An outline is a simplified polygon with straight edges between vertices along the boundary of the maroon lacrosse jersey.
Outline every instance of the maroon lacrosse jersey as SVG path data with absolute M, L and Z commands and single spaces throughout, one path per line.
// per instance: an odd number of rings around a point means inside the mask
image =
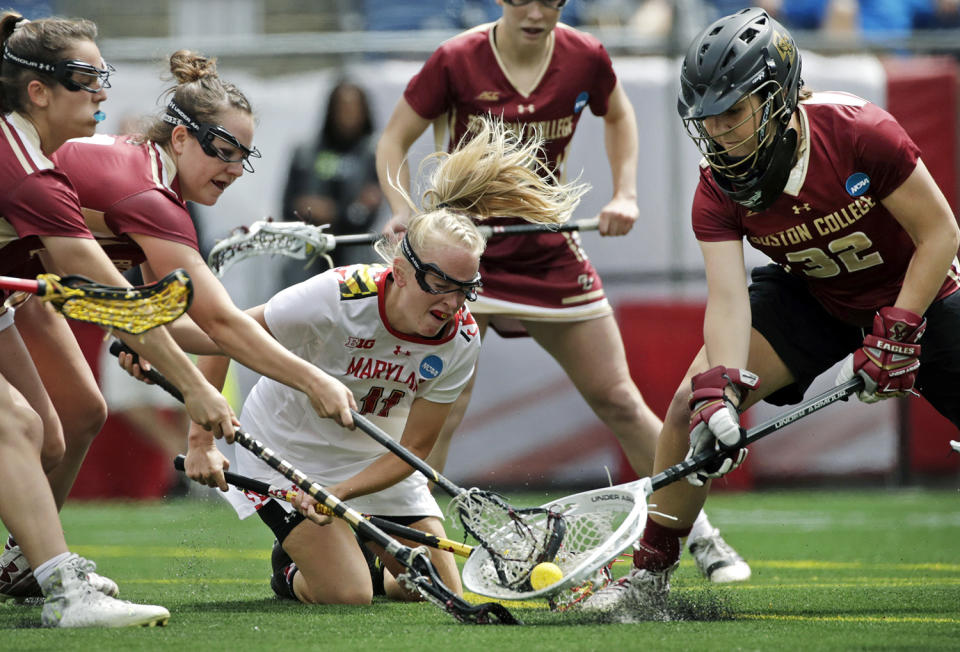
M 43 154 L 36 130 L 31 123 L 17 113 L 0 116 L 0 227 L 0 274 L 25 277 L 42 273 L 43 269 L 36 255 L 44 249 L 38 236 L 51 236 L 93 238 L 85 224 L 75 190 L 66 175 L 56 167 L 54 162 Z
M 895 304 L 915 247 L 911 238 L 880 202 L 902 184 L 915 169 L 920 151 L 890 113 L 862 99 L 842 92 L 817 93 L 800 104 L 800 116 L 807 139 L 805 147 L 783 193 L 769 208 L 757 214 L 735 203 L 719 189 L 706 163 L 702 161 L 700 181 L 693 203 L 693 225 L 697 240 L 709 242 L 745 239 L 790 273 L 804 280 L 815 297 L 834 316 L 849 323 L 869 327 L 876 309 Z M 938 299 L 948 295 L 960 288 L 956 258 L 939 292 Z
M 181 195 L 173 161 L 163 153 L 160 147 L 150 141 L 138 142 L 130 136 L 97 135 L 91 138 L 73 140 L 63 145 L 54 156 L 56 163 L 68 176 L 76 189 L 83 210 L 102 214 L 109 233 L 93 233 L 98 241 L 120 271 L 144 262 L 145 256 L 130 234 L 147 235 L 186 245 L 194 249 L 199 249 L 196 231 Z
M 559 23 L 555 29 L 544 69 L 532 89 L 517 89 L 496 50 L 493 22 L 462 33 L 441 45 L 407 86 L 403 97 L 418 115 L 432 121 L 445 114 L 450 150 L 464 136 L 472 119 L 487 114 L 502 118 L 509 125 L 537 128 L 545 140 L 544 159 L 560 178 L 570 142 L 585 107 L 598 116 L 607 114 L 609 97 L 618 82 L 609 57 L 601 43 L 591 36 Z M 533 235 L 491 238 L 481 261 L 483 296 L 514 303 L 561 310 L 605 299 L 600 279 L 584 253 L 576 234 L 549 233 Z M 514 223 L 519 220 L 496 220 L 500 223 Z

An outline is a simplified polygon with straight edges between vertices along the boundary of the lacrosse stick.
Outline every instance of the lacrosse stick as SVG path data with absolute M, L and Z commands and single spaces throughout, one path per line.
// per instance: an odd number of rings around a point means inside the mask
M 25 292 L 37 295 L 65 316 L 78 321 L 86 322 L 137 335 L 176 319 L 188 309 L 192 299 L 192 281 L 185 270 L 177 269 L 155 283 L 136 287 L 117 287 L 100 284 L 80 275 L 71 275 L 61 278 L 53 274 L 40 274 L 35 280 L 7 277 L 0 277 L 0 289 Z
M 522 624 L 500 603 L 470 604 L 455 594 L 444 584 L 424 547 L 410 548 L 398 542 L 345 503 L 308 478 L 304 474 L 259 441 L 237 427 L 234 440 L 326 507 L 334 515 L 348 522 L 355 531 L 365 538 L 380 546 L 407 570 L 396 578 L 408 591 L 416 591 L 425 599 L 440 607 L 461 622 L 480 624 Z M 145 375 L 163 388 L 171 385 L 157 370 L 150 369 Z M 109 351 L 115 355 L 122 350 L 135 354 L 123 345 L 116 347 L 114 342 Z
M 521 591 L 530 589 L 530 575 L 536 565 L 543 562 L 552 562 L 563 542 L 566 531 L 565 519 L 555 509 L 548 507 L 517 508 L 508 503 L 503 497 L 495 493 L 474 488 L 468 490 L 457 486 L 393 439 L 389 435 L 356 411 L 351 411 L 356 426 L 446 492 L 453 498 L 448 509 L 457 513 L 466 531 L 477 540 L 491 562 L 499 584 L 511 591 Z
M 366 514 L 362 514 L 366 519 L 387 533 L 407 539 L 437 549 L 450 552 L 458 556 L 466 558 L 472 553 L 473 547 L 466 544 L 430 534 L 420 530 L 402 525 L 386 519 Z M 287 490 L 255 479 L 228 471 L 223 471 L 226 482 L 243 491 L 292 503 L 297 495 L 294 491 Z M 178 471 L 185 472 L 185 455 L 178 455 L 174 460 L 174 466 Z M 317 511 L 329 515 L 333 515 L 323 504 L 317 504 Z
M 274 222 L 268 219 L 255 222 L 249 227 L 241 226 L 235 229 L 229 237 L 218 242 L 211 250 L 208 257 L 208 266 L 221 278 L 227 267 L 239 261 L 250 257 L 268 254 L 272 255 L 279 254 L 290 258 L 308 261 L 305 266 L 309 266 L 319 256 L 324 257 L 332 268 L 332 260 L 327 253 L 335 248 L 334 236 L 323 232 L 328 225 L 312 225 L 302 222 Z
M 313 225 L 302 222 L 274 222 L 268 219 L 255 222 L 248 227 L 243 226 L 236 228 L 229 237 L 220 241 L 212 248 L 208 257 L 208 266 L 221 278 L 227 267 L 246 258 L 262 255 L 280 255 L 299 260 L 307 260 L 306 268 L 318 257 L 323 257 L 333 266 L 328 254 L 338 246 L 372 244 L 382 236 L 375 233 L 334 236 L 324 232 L 328 225 Z M 598 229 L 599 221 L 594 218 L 558 225 L 536 224 L 518 224 L 497 226 L 479 225 L 479 229 L 486 237 L 552 232 L 563 232 L 593 230 Z
M 501 584 L 494 562 L 482 547 L 465 561 L 462 574 L 465 587 L 475 593 L 502 600 L 527 600 L 544 597 L 554 606 L 565 606 L 582 599 L 585 590 L 595 590 L 610 580 L 603 571 L 612 561 L 639 539 L 642 534 L 648 511 L 647 498 L 654 491 L 672 483 L 723 458 L 728 452 L 704 451 L 696 456 L 668 468 L 650 478 L 642 478 L 625 484 L 582 492 L 547 503 L 544 508 L 561 514 L 566 522 L 566 534 L 554 560 L 563 573 L 562 579 L 538 590 L 517 590 Z M 848 397 L 863 388 L 863 379 L 858 376 L 800 404 L 791 410 L 744 432 L 743 446 L 750 444 L 817 410 Z
M 454 497 L 449 509 L 456 511 L 464 527 L 488 552 L 501 583 L 516 591 L 529 586 L 529 576 L 535 566 L 541 562 L 552 561 L 563 539 L 565 528 L 564 520 L 551 510 L 539 507 L 517 508 L 495 493 L 474 488 L 466 490 L 452 483 L 402 446 L 360 414 L 352 410 L 353 420 L 359 428 Z M 143 374 L 150 380 L 176 397 L 179 393 L 174 386 L 156 370 L 151 369 Z M 111 354 L 118 356 L 120 352 L 134 353 L 121 342 L 113 342 L 110 347 Z

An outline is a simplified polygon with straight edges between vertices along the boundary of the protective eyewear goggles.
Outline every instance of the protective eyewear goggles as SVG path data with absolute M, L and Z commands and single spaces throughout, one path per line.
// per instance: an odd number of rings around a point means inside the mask
M 567 0 L 504 0 L 505 4 L 513 6 L 525 6 L 534 1 L 538 1 L 542 5 L 551 9 L 560 9 L 566 4 Z
M 66 88 L 71 91 L 85 91 L 91 93 L 97 93 L 104 89 L 111 88 L 109 77 L 116 69 L 104 61 L 102 69 L 80 60 L 65 60 L 51 64 L 24 58 L 4 48 L 3 55 L 3 60 L 19 66 L 33 69 L 50 75 Z
M 404 235 L 401 244 L 401 250 L 404 256 L 414 268 L 417 281 L 421 289 L 430 294 L 436 295 L 460 292 L 464 294 L 467 301 L 475 301 L 477 297 L 477 291 L 482 285 L 479 272 L 471 281 L 462 281 L 451 277 L 445 273 L 436 265 L 432 263 L 424 263 L 415 253 L 410 244 L 408 235 Z
M 205 154 L 229 163 L 242 162 L 244 170 L 250 173 L 255 171 L 253 166 L 249 159 L 254 158 L 258 159 L 262 157 L 257 147 L 249 148 L 240 143 L 238 139 L 226 129 L 220 125 L 197 122 L 172 100 L 168 103 L 166 112 L 162 119 L 166 122 L 175 125 L 183 125 L 197 140 Z

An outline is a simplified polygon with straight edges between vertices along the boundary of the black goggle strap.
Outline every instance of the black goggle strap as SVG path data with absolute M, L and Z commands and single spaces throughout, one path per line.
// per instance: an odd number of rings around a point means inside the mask
M 254 172 L 253 166 L 249 163 L 248 158 L 261 158 L 261 154 L 256 147 L 249 148 L 240 143 L 238 139 L 222 126 L 208 123 L 199 123 L 178 105 L 174 100 L 170 100 L 167 105 L 165 114 L 161 117 L 163 121 L 175 126 L 182 125 L 196 137 L 203 150 L 207 155 L 216 157 L 226 162 L 243 162 L 244 169 L 250 172 Z M 213 144 L 214 138 L 219 138 L 241 152 L 241 159 L 229 159 L 217 148 Z
M 95 93 L 102 89 L 111 88 L 109 77 L 116 69 L 104 61 L 104 69 L 99 69 L 92 65 L 78 60 L 65 60 L 52 64 L 25 58 L 12 52 L 4 45 L 2 57 L 3 61 L 22 67 L 30 68 L 39 72 L 49 74 L 71 91 L 84 90 Z M 96 77 L 101 80 L 101 88 L 91 88 L 79 83 L 72 79 L 73 72 L 78 72 Z
M 409 242 L 409 237 L 406 233 L 401 242 L 401 250 L 404 256 L 414 268 L 418 283 L 423 290 L 431 294 L 439 294 L 444 293 L 431 288 L 426 281 L 426 274 L 431 273 L 446 281 L 459 286 L 456 290 L 463 292 L 467 300 L 474 301 L 477 297 L 477 289 L 482 286 L 480 273 L 478 272 L 472 280 L 468 281 L 459 280 L 449 276 L 433 263 L 425 263 L 417 256 Z

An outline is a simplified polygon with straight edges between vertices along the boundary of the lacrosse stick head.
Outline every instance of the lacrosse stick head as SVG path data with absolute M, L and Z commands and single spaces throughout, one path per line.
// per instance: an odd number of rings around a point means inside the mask
M 515 508 L 496 493 L 473 488 L 462 492 L 452 500 L 448 511 L 456 512 L 466 531 L 478 541 L 480 549 L 484 550 L 491 563 L 499 584 L 512 590 L 517 591 L 530 588 L 529 579 L 533 568 L 539 563 L 553 561 L 565 538 L 567 525 L 564 517 L 556 511 L 548 507 Z
M 76 320 L 91 323 L 136 335 L 172 321 L 182 315 L 191 305 L 193 294 L 192 282 L 186 271 L 178 268 L 156 283 L 135 287 L 116 287 L 101 285 L 81 275 L 71 275 L 60 278 L 51 274 L 40 275 L 38 279 L 44 281 L 47 291 L 40 297 L 49 302 L 63 315 Z
M 406 571 L 397 577 L 398 582 L 409 591 L 418 593 L 427 600 L 444 609 L 460 622 L 475 624 L 522 624 L 506 607 L 498 603 L 487 603 L 476 605 L 467 602 L 452 592 L 442 581 L 436 568 L 430 560 L 426 548 L 421 546 L 410 550 L 406 560 Z
M 585 585 L 601 585 L 610 580 L 605 569 L 615 558 L 640 538 L 647 516 L 647 496 L 651 493 L 650 478 L 644 478 L 630 483 L 578 493 L 542 505 L 540 509 L 560 516 L 565 524 L 565 532 L 552 560 L 563 572 L 561 580 L 535 591 L 526 580 L 510 585 L 502 581 L 502 571 L 486 546 L 478 546 L 464 564 L 462 575 L 465 587 L 475 593 L 502 600 L 526 600 L 544 598 L 560 604 L 581 599 Z M 506 548 L 515 537 L 515 524 L 507 524 L 487 536 Z
M 218 242 L 211 250 L 208 259 L 208 266 L 221 278 L 227 268 L 240 260 L 261 255 L 282 255 L 293 259 L 308 260 L 307 267 L 319 256 L 325 257 L 332 268 L 333 264 L 327 254 L 335 248 L 335 237 L 324 232 L 328 225 L 313 225 L 302 222 L 275 222 L 269 219 L 255 222 L 248 227 L 239 227 L 227 238 Z

